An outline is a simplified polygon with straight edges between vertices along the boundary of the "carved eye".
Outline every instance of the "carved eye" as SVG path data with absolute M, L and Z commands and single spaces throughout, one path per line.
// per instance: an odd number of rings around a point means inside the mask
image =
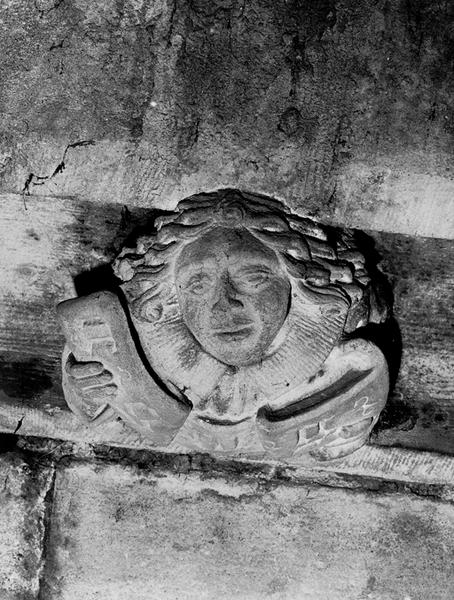
M 208 293 L 212 286 L 212 278 L 206 274 L 202 274 L 194 276 L 190 279 L 186 285 L 186 290 L 195 295 L 203 295 Z
M 266 271 L 262 271 L 258 270 L 260 271 L 248 272 L 236 275 L 234 280 L 236 285 L 239 289 L 250 290 L 255 290 L 267 285 L 271 278 L 271 274 Z

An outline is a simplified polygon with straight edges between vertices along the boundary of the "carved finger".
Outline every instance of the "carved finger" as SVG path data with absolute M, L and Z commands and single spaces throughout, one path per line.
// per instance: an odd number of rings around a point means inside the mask
M 82 379 L 93 376 L 103 373 L 104 367 L 102 363 L 96 361 L 90 362 L 77 362 L 72 354 L 71 353 L 66 364 L 66 372 L 71 376 L 77 379 Z
M 91 422 L 96 421 L 96 423 L 109 407 L 109 406 L 104 400 L 100 401 L 90 398 L 84 398 L 84 402 L 81 406 L 81 410 L 85 418 L 88 418 Z
M 80 379 L 78 384 L 82 390 L 103 386 L 107 385 L 111 383 L 113 379 L 112 375 L 109 371 L 105 371 L 98 375 L 93 376 Z
M 117 418 L 117 415 L 113 409 L 107 404 L 106 404 L 93 416 L 92 421 L 97 425 L 101 425 L 114 420 Z
M 110 385 L 107 385 L 102 387 L 98 387 L 92 388 L 85 390 L 85 394 L 92 400 L 101 401 L 106 400 L 106 401 L 117 393 L 117 387 L 114 383 Z

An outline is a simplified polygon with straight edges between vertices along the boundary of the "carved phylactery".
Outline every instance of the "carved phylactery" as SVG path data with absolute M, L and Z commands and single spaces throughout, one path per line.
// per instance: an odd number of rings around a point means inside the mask
M 135 249 L 123 249 L 113 266 L 124 294 L 122 301 L 112 292 L 101 292 L 59 304 L 58 311 L 67 341 L 63 359 L 63 382 L 66 400 L 73 411 L 95 425 L 119 418 L 153 445 L 177 451 L 195 451 L 276 458 L 294 462 L 305 458 L 330 459 L 350 453 L 365 443 L 385 403 L 389 387 L 387 363 L 378 347 L 360 335 L 369 323 L 384 322 L 388 311 L 367 271 L 363 254 L 357 248 L 353 232 L 327 228 L 292 214 L 275 200 L 228 191 L 194 197 L 180 203 L 173 214 L 157 218 L 155 231 L 138 239 Z

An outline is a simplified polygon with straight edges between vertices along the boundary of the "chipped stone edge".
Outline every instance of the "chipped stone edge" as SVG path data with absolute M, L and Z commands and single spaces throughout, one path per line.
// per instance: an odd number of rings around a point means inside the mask
M 6 457 L 5 465 L 8 470 L 14 468 L 14 464 L 20 464 L 25 485 L 25 489 L 19 497 L 23 507 L 23 525 L 24 531 L 29 528 L 29 532 L 24 534 L 26 543 L 23 549 L 23 554 L 36 548 L 36 557 L 26 569 L 30 582 L 30 588 L 28 592 L 24 589 L 15 589 L 7 590 L 1 586 L 0 597 L 3 598 L 2 593 L 9 593 L 13 596 L 25 594 L 28 598 L 28 593 L 41 600 L 41 586 L 45 568 L 47 549 L 47 542 L 49 530 L 57 470 L 54 462 L 49 460 L 37 462 L 26 457 L 23 453 L 12 455 L 8 452 L 1 456 Z M 29 493 L 28 481 L 34 481 L 32 489 L 36 489 L 37 493 Z M 13 460 L 18 462 L 8 462 L 10 456 L 14 456 Z
M 46 567 L 48 540 L 49 539 L 50 527 L 57 471 L 56 465 L 52 463 L 47 466 L 48 471 L 45 483 L 40 493 L 40 500 L 43 506 L 42 516 L 40 520 L 40 546 L 41 552 L 37 576 L 38 582 L 37 600 L 42 600 L 42 586 Z
M 367 445 L 350 455 L 340 459 L 303 465 L 297 463 L 273 461 L 259 458 L 243 456 L 236 459 L 229 456 L 213 456 L 214 459 L 234 460 L 241 462 L 265 464 L 273 468 L 281 467 L 290 469 L 294 477 L 309 478 L 313 475 L 322 475 L 353 476 L 391 482 L 397 481 L 402 483 L 452 487 L 449 497 L 454 499 L 454 456 L 395 447 Z M 0 432 L 28 436 L 73 442 L 84 445 L 100 445 L 137 450 L 147 450 L 166 454 L 170 454 L 168 450 L 155 446 L 143 441 L 135 434 L 128 431 L 119 423 L 115 423 L 109 428 L 94 429 L 83 424 L 71 412 L 60 409 L 54 409 L 50 412 L 21 406 L 16 403 L 0 401 Z

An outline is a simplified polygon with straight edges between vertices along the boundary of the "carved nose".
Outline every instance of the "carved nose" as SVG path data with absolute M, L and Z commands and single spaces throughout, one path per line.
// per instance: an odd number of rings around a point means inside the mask
M 218 292 L 218 296 L 214 304 L 213 308 L 222 309 L 229 309 L 237 307 L 240 308 L 244 306 L 242 301 L 239 296 L 237 291 L 230 281 L 227 278 L 220 286 L 220 288 Z

